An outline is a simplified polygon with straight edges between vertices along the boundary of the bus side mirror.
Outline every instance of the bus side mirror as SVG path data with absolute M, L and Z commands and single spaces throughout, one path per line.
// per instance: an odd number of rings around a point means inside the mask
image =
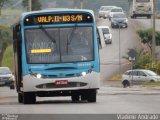
M 99 49 L 103 49 L 102 48 L 100 37 L 98 29 L 97 30 L 97 41 L 99 45 Z

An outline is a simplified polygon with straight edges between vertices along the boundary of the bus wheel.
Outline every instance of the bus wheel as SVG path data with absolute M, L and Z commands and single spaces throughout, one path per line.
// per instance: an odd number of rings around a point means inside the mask
M 18 93 L 18 101 L 19 103 L 23 103 L 23 94 L 22 93 Z
M 79 102 L 79 98 L 80 100 L 79 95 L 73 95 L 71 96 L 72 102 Z
M 86 101 L 87 99 L 87 93 L 86 95 L 87 91 L 85 90 L 84 90 L 81 95 L 81 101 Z
M 88 102 L 96 102 L 96 89 L 90 89 L 92 90 L 88 90 L 87 94 L 87 98 Z
M 23 103 L 26 104 L 34 104 L 36 101 L 36 97 L 34 93 L 26 92 L 24 92 L 23 97 Z
M 72 102 L 79 102 L 80 98 L 79 93 L 78 91 L 74 91 L 71 96 Z

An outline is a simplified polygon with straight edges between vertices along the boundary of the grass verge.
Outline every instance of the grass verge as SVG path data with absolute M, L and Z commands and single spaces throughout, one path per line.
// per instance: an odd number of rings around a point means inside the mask
M 117 75 L 115 76 L 111 76 L 113 77 L 109 78 L 109 80 L 114 81 L 118 81 L 122 79 L 122 75 Z
M 5 67 L 9 67 L 13 72 L 13 45 L 11 45 L 8 47 L 7 48 L 4 54 L 2 62 L 2 66 Z
M 146 82 L 141 85 L 144 87 L 160 87 L 160 82 Z

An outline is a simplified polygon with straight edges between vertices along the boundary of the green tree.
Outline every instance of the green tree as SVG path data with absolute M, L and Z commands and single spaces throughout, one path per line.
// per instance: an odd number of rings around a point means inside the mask
M 1 15 L 1 10 L 5 3 L 9 1 L 10 0 L 0 0 L 0 17 Z
M 11 28 L 8 28 L 4 26 L 0 26 L 0 67 L 2 65 L 2 61 L 4 53 L 7 47 L 11 44 L 12 44 L 12 33 L 10 29 Z
M 148 69 L 153 71 L 159 74 L 160 74 L 160 61 L 154 61 L 156 62 L 148 63 L 145 65 L 145 69 Z
M 151 64 L 152 63 L 152 59 L 151 55 L 145 54 L 144 55 L 140 55 L 136 60 L 133 67 L 135 69 L 145 69 L 146 64 Z
M 39 10 L 41 10 L 42 5 L 41 4 L 40 0 L 31 0 L 32 2 L 32 11 Z M 28 9 L 28 0 L 23 0 L 22 3 L 23 7 L 27 7 Z
M 133 62 L 133 69 L 145 69 L 147 64 L 151 64 L 153 62 L 152 58 L 150 54 L 147 53 L 149 52 L 145 52 L 144 49 L 143 49 L 131 48 L 133 49 L 128 49 L 128 53 L 127 51 L 128 56 L 126 56 L 122 57 L 131 62 L 129 59 L 129 55 L 130 51 L 134 51 L 133 50 L 136 52 L 135 56 L 135 60 Z
M 152 51 L 152 29 L 142 30 L 143 29 L 139 30 L 138 29 L 137 33 L 141 39 L 141 41 L 143 44 L 147 44 L 147 45 L 150 49 L 151 53 Z M 160 31 L 156 31 L 156 45 L 158 45 L 159 47 L 160 43 Z

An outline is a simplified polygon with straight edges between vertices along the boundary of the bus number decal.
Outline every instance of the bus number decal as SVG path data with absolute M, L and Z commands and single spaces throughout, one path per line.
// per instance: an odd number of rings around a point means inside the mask
M 32 49 L 31 52 L 32 54 L 37 53 L 51 53 L 51 49 Z

